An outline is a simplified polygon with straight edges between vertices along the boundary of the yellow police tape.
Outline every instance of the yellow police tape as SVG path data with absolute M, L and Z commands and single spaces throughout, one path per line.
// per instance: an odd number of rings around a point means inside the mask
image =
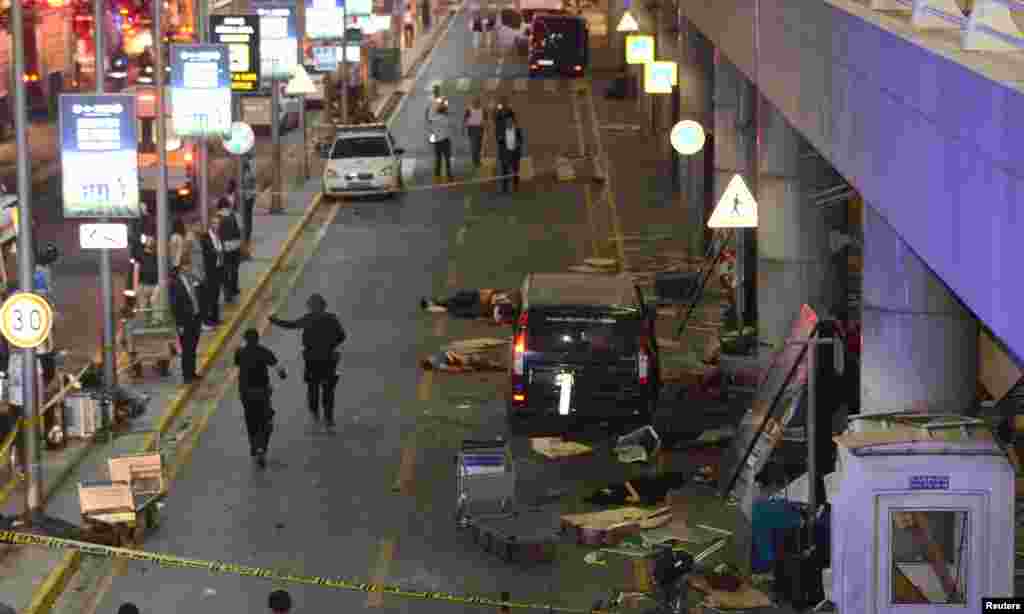
M 40 415 L 32 419 L 19 419 L 10 433 L 4 439 L 0 446 L 0 469 L 5 468 L 9 462 L 10 458 L 8 453 L 16 438 L 20 430 L 27 425 L 31 425 L 42 421 L 44 417 Z
M 364 583 L 346 579 L 315 576 L 302 576 L 260 567 L 254 567 L 221 562 L 185 558 L 173 555 L 118 548 L 86 542 L 4 530 L 0 532 L 0 542 L 18 545 L 39 546 L 50 548 L 79 550 L 83 555 L 155 563 L 165 567 L 204 570 L 214 573 L 224 573 L 265 579 L 366 593 L 381 593 L 409 599 L 429 600 L 480 606 L 536 610 L 567 614 L 610 614 L 607 610 L 573 608 L 536 603 L 505 601 L 484 597 L 433 591 L 420 591 L 393 585 Z

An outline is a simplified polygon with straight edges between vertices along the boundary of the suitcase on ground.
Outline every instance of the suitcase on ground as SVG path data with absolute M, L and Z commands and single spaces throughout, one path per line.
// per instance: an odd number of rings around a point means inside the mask
M 487 552 L 497 555 L 506 562 L 520 564 L 545 563 L 554 561 L 558 542 L 560 538 L 559 517 L 555 509 L 517 509 L 505 514 L 474 517 L 469 520 L 474 542 Z
M 513 499 L 515 486 L 515 476 L 514 465 L 506 442 L 501 440 L 489 441 L 465 440 L 456 458 L 457 482 L 456 505 L 456 521 L 460 524 L 465 524 L 467 518 L 476 515 L 486 515 L 504 512 Z

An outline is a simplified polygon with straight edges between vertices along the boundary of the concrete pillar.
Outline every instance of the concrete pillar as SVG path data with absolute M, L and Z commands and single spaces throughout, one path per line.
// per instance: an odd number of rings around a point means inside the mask
M 756 127 L 754 119 L 754 89 L 744 75 L 722 54 L 717 54 L 714 69 L 714 157 L 715 171 L 714 202 L 718 202 L 732 178 L 737 173 L 742 175 L 746 183 L 756 194 L 757 174 L 752 163 L 754 149 L 753 145 Z M 753 231 L 746 229 L 737 230 L 737 236 L 734 245 L 738 254 L 736 270 L 739 288 L 736 295 L 738 309 L 743 317 L 744 326 L 750 326 L 752 317 L 751 292 L 753 288 L 751 276 L 756 267 L 751 249 L 753 245 Z
M 963 413 L 974 399 L 977 385 L 978 325 L 976 320 L 870 204 L 864 207 L 863 346 L 861 364 L 861 410 L 863 414 L 909 411 L 937 413 Z
M 809 195 L 828 173 L 826 163 L 818 157 L 804 155 L 810 149 L 801 135 L 791 127 L 779 111 L 767 101 L 761 101 L 761 169 L 756 197 L 759 205 L 758 250 L 758 330 L 760 341 L 777 347 L 788 337 L 792 321 L 798 315 L 801 304 L 806 303 L 820 310 L 832 306 L 831 287 L 828 280 L 831 267 L 826 209 L 809 202 Z
M 708 133 L 714 125 L 712 79 L 713 63 L 713 50 L 710 43 L 687 18 L 680 16 L 681 26 L 679 45 L 679 86 L 676 93 L 679 97 L 680 120 L 691 120 L 700 123 Z M 687 248 L 694 254 L 701 254 L 707 248 L 704 244 L 704 215 L 705 191 L 710 188 L 705 181 L 705 157 L 713 154 L 707 146 L 702 152 L 689 156 L 678 156 L 680 180 L 680 200 L 682 212 L 682 222 L 687 230 Z M 674 124 L 669 123 L 669 132 Z

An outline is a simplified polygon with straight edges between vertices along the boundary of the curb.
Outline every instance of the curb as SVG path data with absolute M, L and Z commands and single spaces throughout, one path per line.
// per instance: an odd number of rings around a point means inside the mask
M 253 288 L 249 290 L 239 308 L 226 328 L 219 333 L 204 356 L 198 370 L 204 370 L 219 356 L 227 342 L 234 334 L 269 281 L 271 275 L 279 269 L 282 262 L 324 200 L 318 193 L 299 221 L 295 224 L 270 265 L 264 272 Z M 78 569 L 81 561 L 81 552 L 74 550 L 66 553 L 35 592 L 31 602 L 23 614 L 48 614 L 56 601 L 64 591 L 70 579 Z M 189 400 L 197 387 L 197 383 L 192 383 L 174 398 L 156 423 L 154 432 L 147 435 L 143 445 L 144 450 L 151 450 Z M 46 494 L 46 499 L 63 484 L 94 446 L 83 446 L 83 451 L 54 482 Z

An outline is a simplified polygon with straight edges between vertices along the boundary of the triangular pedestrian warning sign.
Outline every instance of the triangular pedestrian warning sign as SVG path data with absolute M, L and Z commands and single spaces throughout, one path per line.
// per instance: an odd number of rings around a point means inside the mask
M 740 175 L 736 174 L 730 181 L 712 214 L 707 224 L 709 228 L 754 228 L 758 226 L 758 213 L 756 201 Z
M 617 32 L 635 32 L 639 30 L 639 24 L 628 10 L 624 12 L 616 29 Z

